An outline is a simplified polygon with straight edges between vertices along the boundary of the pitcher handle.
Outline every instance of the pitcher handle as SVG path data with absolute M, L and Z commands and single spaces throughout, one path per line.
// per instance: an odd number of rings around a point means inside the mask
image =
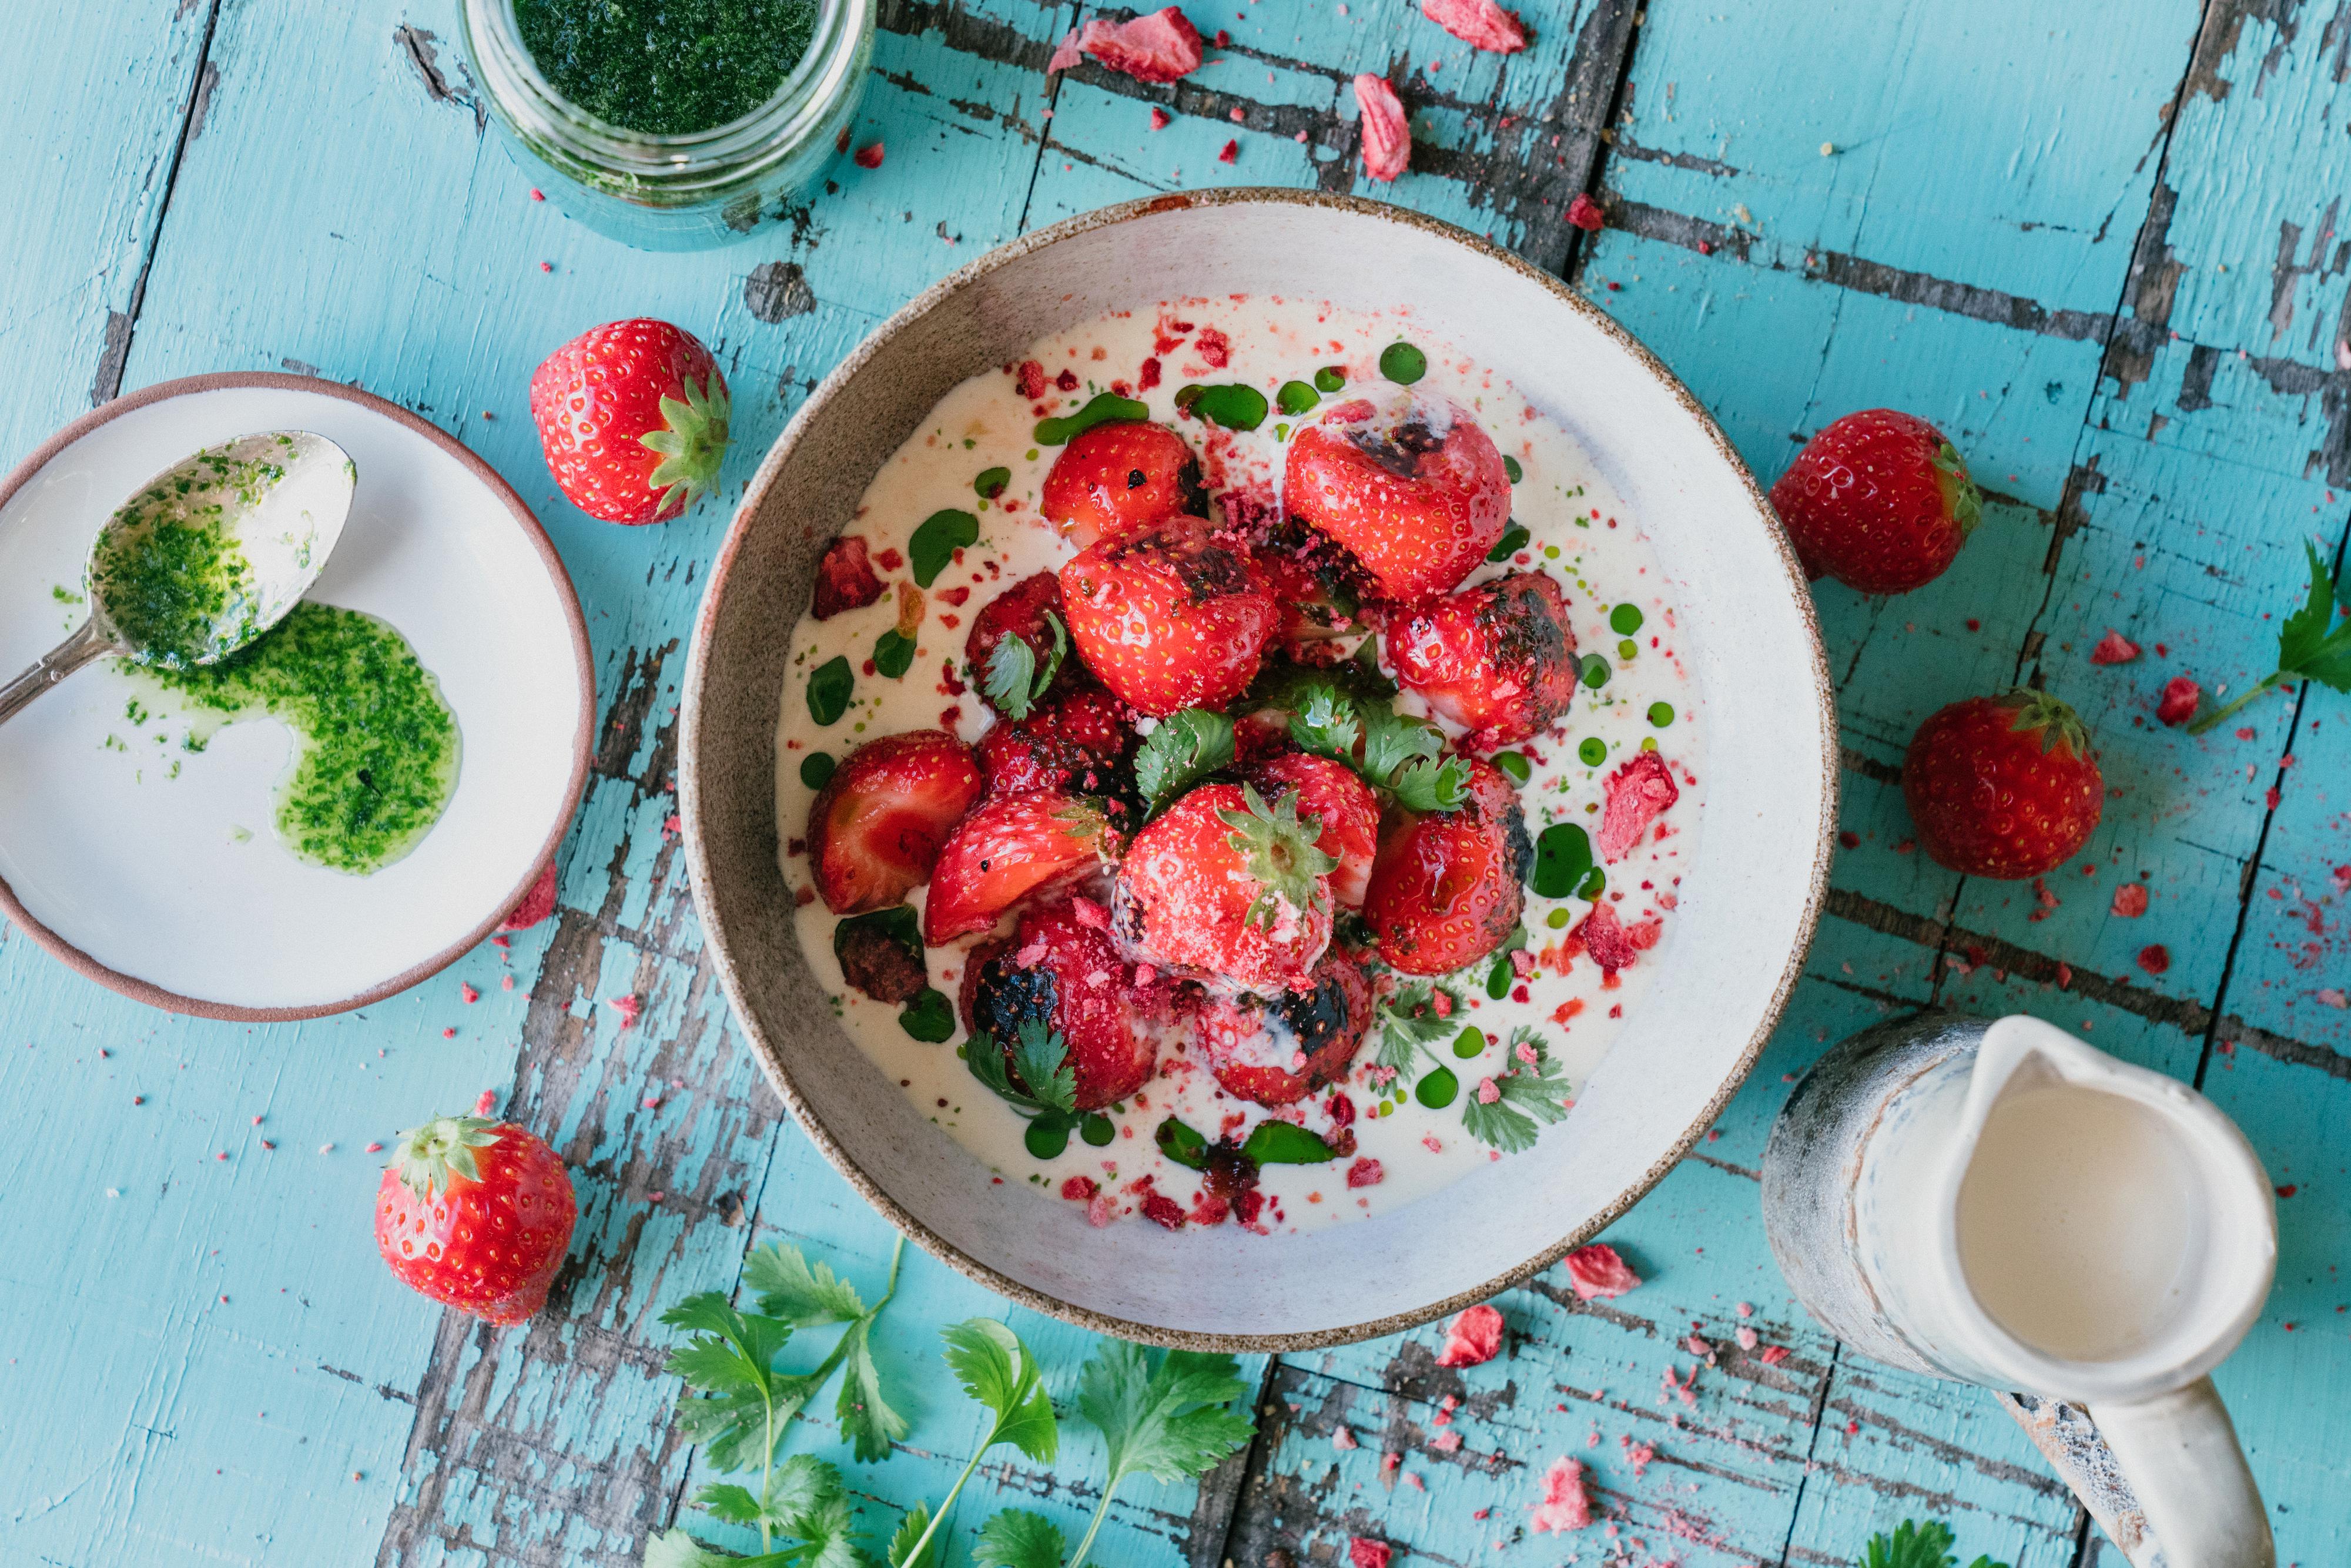
M 2265 1510 L 2235 1435 L 2232 1423 L 2209 1376 L 2178 1390 L 2141 1403 L 2092 1403 L 2087 1410 L 2130 1485 L 2164 1568 L 2275 1568 L 2274 1545 Z

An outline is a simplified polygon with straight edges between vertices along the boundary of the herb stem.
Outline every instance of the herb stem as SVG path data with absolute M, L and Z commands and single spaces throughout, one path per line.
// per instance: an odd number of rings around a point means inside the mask
M 1106 1485 L 1102 1498 L 1070 1562 L 1070 1568 L 1083 1568 L 1087 1552 L 1104 1520 L 1113 1493 L 1121 1477 L 1114 1475 Z
M 2278 685 L 2284 675 L 2284 671 L 2275 671 L 2230 703 L 2197 718 L 2187 727 L 2187 733 L 2192 736 L 2204 734 Z

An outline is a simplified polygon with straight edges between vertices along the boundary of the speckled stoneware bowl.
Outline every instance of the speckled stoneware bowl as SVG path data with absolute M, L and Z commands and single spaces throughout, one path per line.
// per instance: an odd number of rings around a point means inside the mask
M 810 1134 L 865 1197 L 922 1246 L 986 1284 L 1037 1310 L 1134 1340 L 1240 1350 L 1295 1349 L 1392 1333 L 1519 1283 L 1627 1210 L 1713 1120 L 1754 1061 L 1796 977 L 1823 897 L 1834 812 L 1834 706 L 1807 588 L 1764 497 L 1709 416 L 1651 354 L 1562 283 L 1460 230 L 1376 203 L 1280 191 L 1234 189 L 1116 206 L 1072 219 L 996 250 L 925 293 L 877 331 L 823 383 L 774 445 L 734 521 L 701 609 L 686 675 L 681 800 L 695 894 L 721 978 L 767 1071 Z M 1649 533 L 1687 617 L 1685 648 L 1709 702 L 1706 753 L 1692 760 L 1708 789 L 1699 845 L 1654 984 L 1566 1119 L 1530 1150 L 1385 1216 L 1301 1235 L 1263 1239 L 1231 1226 L 1172 1233 L 1143 1222 L 1092 1229 L 1082 1207 L 1001 1184 L 883 1078 L 838 1027 L 803 960 L 778 860 L 774 738 L 794 622 L 809 605 L 813 566 L 883 462 L 953 386 L 1043 337 L 1103 313 L 1176 296 L 1276 293 L 1368 308 L 1413 304 L 1431 328 L 1508 377 L 1587 447 Z

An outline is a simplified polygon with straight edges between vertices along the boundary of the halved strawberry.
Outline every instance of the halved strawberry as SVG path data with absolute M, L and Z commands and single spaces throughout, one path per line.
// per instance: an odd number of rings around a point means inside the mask
M 1194 1025 L 1194 1035 L 1220 1085 L 1228 1092 L 1270 1108 L 1291 1104 L 1344 1077 L 1361 1045 L 1373 1013 L 1373 994 L 1354 958 L 1334 949 L 1315 968 L 1311 989 L 1285 992 L 1269 1005 L 1252 998 L 1208 1001 Z
M 1510 935 L 1523 908 L 1523 889 L 1504 828 L 1475 805 L 1461 810 L 1419 816 L 1398 810 L 1384 838 L 1363 911 L 1384 959 L 1401 972 L 1420 976 L 1444 975 L 1492 953 Z
M 1142 713 L 1162 717 L 1188 706 L 1222 707 L 1238 696 L 1257 673 L 1263 649 L 1280 629 L 1280 609 L 1236 553 L 1212 539 L 1199 525 L 1178 519 L 1126 539 L 1099 541 L 1062 566 L 1060 578 L 1072 640 L 1085 664 L 1106 687 Z
M 1044 518 L 1082 548 L 1102 538 L 1122 539 L 1180 513 L 1205 517 L 1208 510 L 1197 458 L 1182 435 L 1162 424 L 1136 420 L 1099 424 L 1073 438 L 1050 467 L 1040 492 L 1040 509 Z
M 967 1028 L 975 1037 L 987 1034 L 1006 1055 L 1008 1072 L 1019 1082 L 1010 1052 L 1022 1023 L 1037 1020 L 1062 1035 L 1076 1083 L 1076 1107 L 1092 1111 L 1123 1099 L 1147 1083 L 1156 1063 L 1156 1041 L 1176 1000 L 1173 983 L 1155 975 L 1145 979 L 1122 956 L 1109 937 L 1107 911 L 1092 900 L 1077 897 L 1031 908 L 1021 915 L 1015 937 L 975 950 L 967 963 L 962 1001 Z M 983 1049 L 976 1037 L 969 1049 Z
M 1085 683 L 1082 668 L 1068 656 L 1068 619 L 1058 578 L 1050 571 L 1040 571 L 1013 583 L 987 602 L 975 616 L 966 644 L 966 658 L 972 684 L 992 709 L 1003 716 L 1019 719 L 1051 695 L 1067 692 Z M 1025 647 L 1025 657 L 1003 650 L 1007 638 L 1018 639 Z
M 1214 784 L 1195 788 L 1136 836 L 1117 877 L 1113 909 L 1117 930 L 1133 950 L 1161 964 L 1265 993 L 1312 986 L 1311 970 L 1331 939 L 1332 910 L 1327 875 L 1336 862 L 1315 845 L 1315 831 L 1299 818 L 1300 799 L 1293 791 L 1271 806 L 1249 785 Z
M 924 940 L 933 946 L 991 928 L 1007 910 L 1032 893 L 1094 871 L 1119 852 L 1118 835 L 1097 805 L 1084 799 L 1049 789 L 990 796 L 957 823 L 938 853 L 925 906 Z
M 1269 758 L 1250 769 L 1249 776 L 1269 800 L 1278 800 L 1284 792 L 1294 791 L 1299 798 L 1299 819 L 1318 818 L 1322 825 L 1316 846 L 1337 862 L 1327 874 L 1332 896 L 1342 908 L 1360 908 L 1365 895 L 1377 850 L 1381 810 L 1378 797 L 1353 769 L 1330 758 L 1298 751 Z
M 1359 397 L 1339 404 L 1293 439 L 1285 464 L 1283 503 L 1289 518 L 1306 523 L 1350 551 L 1380 597 L 1404 601 L 1450 591 L 1476 568 L 1503 534 L 1510 509 L 1510 485 L 1500 453 L 1469 412 L 1443 399 L 1406 394 L 1381 405 Z
M 1486 752 L 1520 742 L 1544 731 L 1568 712 L 1578 688 L 1580 666 L 1562 591 L 1555 579 L 1543 572 L 1512 572 L 1426 603 L 1390 622 L 1384 631 L 1384 653 L 1401 685 L 1423 696 L 1437 714 L 1468 731 L 1463 746 Z
M 848 756 L 811 803 L 806 840 L 818 893 L 835 915 L 852 915 L 887 907 L 928 878 L 944 841 L 982 790 L 982 778 L 967 747 L 944 731 L 926 728 L 870 741 Z

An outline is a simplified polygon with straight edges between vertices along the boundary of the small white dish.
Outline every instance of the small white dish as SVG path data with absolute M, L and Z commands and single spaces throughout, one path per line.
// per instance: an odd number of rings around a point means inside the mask
M 0 729 L 0 910 L 68 966 L 102 985 L 164 1009 L 235 1019 L 287 1019 L 345 1011 L 416 984 L 479 942 L 522 896 L 557 845 L 580 797 L 590 756 L 595 688 L 586 629 L 570 581 L 545 533 L 511 487 L 451 436 L 382 399 L 311 377 L 231 372 L 170 382 L 118 398 L 61 431 L 0 483 L 0 670 L 25 668 L 81 620 L 82 563 L 97 529 L 136 486 L 176 457 L 256 429 L 314 430 L 343 446 L 358 468 L 358 488 L 345 532 L 309 598 L 379 616 L 407 638 L 456 716 L 463 751 L 458 783 L 441 818 L 409 855 L 365 877 L 300 862 L 274 832 L 276 786 L 291 753 L 291 735 L 272 719 L 243 720 L 221 728 L 200 756 L 181 750 L 183 724 L 167 716 L 134 723 L 128 710 L 141 692 L 108 660 L 77 673 Z

